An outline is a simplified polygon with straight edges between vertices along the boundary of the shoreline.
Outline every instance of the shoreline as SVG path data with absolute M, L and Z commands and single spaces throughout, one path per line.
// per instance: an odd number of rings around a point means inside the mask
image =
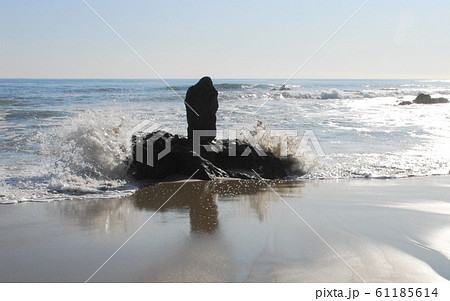
M 68 200 L 55 202 L 29 202 L 0 207 L 0 282 L 84 282 L 127 239 L 150 217 L 155 214 L 118 253 L 92 278 L 91 282 L 359 282 L 363 279 L 368 282 L 437 282 L 450 280 L 450 245 L 447 238 L 450 234 L 450 202 L 446 201 L 450 185 L 450 176 L 432 176 L 395 179 L 306 180 L 298 181 L 270 181 L 272 189 L 263 182 L 235 180 L 204 181 L 194 180 L 185 184 L 176 195 L 171 195 L 181 186 L 180 181 L 160 183 L 140 189 L 131 196 L 115 199 Z M 342 261 L 299 217 L 300 216 L 342 257 Z M 343 261 L 347 262 L 355 271 L 350 270 Z
M 126 189 L 125 191 L 129 192 L 128 194 L 120 195 L 116 195 L 81 193 L 68 194 L 63 191 L 58 193 L 58 197 L 45 199 L 30 199 L 5 202 L 0 202 L 0 208 L 3 206 L 15 205 L 27 203 L 47 203 L 67 201 L 101 200 L 118 199 L 127 198 L 133 195 L 139 190 L 144 188 L 161 184 L 205 181 L 209 182 L 242 181 L 256 182 L 265 181 L 271 183 L 282 183 L 286 182 L 295 183 L 326 183 L 340 181 L 360 181 L 393 180 L 414 179 L 441 178 L 450 177 L 450 171 L 449 174 L 417 175 L 399 176 L 364 176 L 348 178 L 299 178 L 293 179 L 289 178 L 273 179 L 262 178 L 261 180 L 257 179 L 246 179 L 226 177 L 218 177 L 214 180 L 205 180 L 193 178 L 190 180 L 188 176 L 180 174 L 175 174 L 158 180 L 152 179 L 142 180 L 144 179 L 136 180 L 131 184 L 135 185 L 135 189 Z M 120 192 L 121 190 L 116 191 Z

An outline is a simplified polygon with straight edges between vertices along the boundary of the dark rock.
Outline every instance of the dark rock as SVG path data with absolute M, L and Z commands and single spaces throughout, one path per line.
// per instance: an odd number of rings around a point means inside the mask
M 207 144 L 199 146 L 200 156 L 196 155 L 192 140 L 188 140 L 186 137 L 159 131 L 141 137 L 137 135 L 133 136 L 133 159 L 129 169 L 129 174 L 138 179 L 152 179 L 159 180 L 174 175 L 190 176 L 198 170 L 193 178 L 205 180 L 212 180 L 218 177 L 249 179 L 257 179 L 261 177 L 271 179 L 279 179 L 287 176 L 285 166 L 280 158 L 244 142 L 240 141 L 219 140 L 214 144 Z
M 189 140 L 193 140 L 193 131 L 198 130 L 211 130 L 211 136 L 205 136 L 201 137 L 201 143 L 208 143 L 215 139 L 216 127 L 216 113 L 218 109 L 218 92 L 214 87 L 210 77 L 204 77 L 195 85 L 190 87 L 187 92 L 185 101 L 187 113 L 188 131 L 188 136 Z
M 449 103 L 449 100 L 446 98 L 441 97 L 439 98 L 432 98 L 432 103 Z
M 448 99 L 444 98 L 431 98 L 431 96 L 427 94 L 421 94 L 423 93 L 419 94 L 413 102 L 417 104 L 429 104 L 444 103 L 448 103 L 449 101 Z
M 227 173 L 214 165 L 207 160 L 194 154 L 192 147 L 192 142 L 183 136 L 175 135 L 165 132 L 159 131 L 141 137 L 134 135 L 132 139 L 133 147 L 133 159 L 128 172 L 134 177 L 138 179 L 154 179 L 159 180 L 177 174 L 190 176 L 197 170 L 195 177 L 196 179 L 211 180 L 217 177 L 228 177 Z M 151 153 L 153 158 L 148 158 Z M 138 159 L 138 153 L 142 155 Z M 169 151 L 164 155 L 165 150 Z M 153 144 L 153 150 L 150 148 Z M 146 141 L 150 141 L 149 145 Z
M 431 101 L 431 96 L 427 94 L 422 94 L 422 93 L 418 95 L 413 102 L 416 103 L 430 103 Z
M 413 103 L 410 101 L 403 101 L 398 104 L 399 105 L 401 106 L 406 105 L 410 105 Z
M 261 178 L 278 179 L 288 176 L 286 170 L 292 171 L 291 166 L 287 166 L 288 160 L 283 161 L 271 153 L 267 153 L 259 148 L 238 140 L 219 140 L 212 143 L 216 136 L 216 113 L 218 109 L 217 92 L 210 77 L 203 77 L 197 84 L 189 88 L 186 94 L 186 104 L 188 127 L 188 137 L 181 136 L 159 131 L 148 134 L 138 133 L 132 137 L 132 161 L 127 172 L 133 177 L 139 179 L 150 179 L 159 180 L 180 175 L 187 176 L 192 176 L 197 179 L 212 180 L 218 177 L 226 177 L 248 179 L 257 179 Z M 195 135 L 197 130 L 211 131 L 207 134 Z M 283 90 L 288 90 L 284 85 Z
M 288 88 L 284 85 L 282 85 L 279 89 L 273 88 L 270 90 L 275 91 L 288 91 L 292 89 Z

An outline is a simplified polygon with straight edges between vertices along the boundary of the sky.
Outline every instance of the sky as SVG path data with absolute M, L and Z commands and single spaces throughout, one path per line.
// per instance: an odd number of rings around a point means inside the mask
M 198 78 L 207 75 L 217 78 L 288 78 L 312 56 L 293 78 L 389 78 L 450 79 L 450 0 L 370 0 L 320 51 L 313 55 L 331 36 L 366 0 L 327 0 L 257 1 L 245 0 L 215 1 L 163 0 L 159 1 L 139 0 L 86 0 L 154 70 L 149 67 L 81 0 L 0 0 L 0 78 L 158 78 L 157 72 L 162 78 Z

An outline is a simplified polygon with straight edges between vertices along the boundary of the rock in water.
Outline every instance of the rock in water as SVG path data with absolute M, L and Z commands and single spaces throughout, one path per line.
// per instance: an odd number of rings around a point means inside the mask
M 431 101 L 431 96 L 427 94 L 422 94 L 422 93 L 418 95 L 413 102 L 416 103 L 422 103 L 420 104 L 430 103 Z
M 218 93 L 214 86 L 210 77 L 204 77 L 195 85 L 190 87 L 187 92 L 185 101 L 187 113 L 188 131 L 188 139 L 193 141 L 193 131 L 198 130 L 211 130 L 211 136 L 202 136 L 200 141 L 203 144 L 213 141 L 216 135 L 216 113 L 218 109 Z
M 446 98 L 441 97 L 439 98 L 432 98 L 432 102 L 435 103 L 449 103 L 449 100 Z
M 417 104 L 429 104 L 444 103 L 448 103 L 449 101 L 448 99 L 444 98 L 431 98 L 431 96 L 427 94 L 421 94 L 423 93 L 419 94 L 413 102 Z
M 175 135 L 162 131 L 158 131 L 142 136 L 134 135 L 132 139 L 133 149 L 133 159 L 128 171 L 131 176 L 138 179 L 152 179 L 159 180 L 174 175 L 183 175 L 188 177 L 195 173 L 193 179 L 212 180 L 218 177 L 227 178 L 259 179 L 259 177 L 273 179 L 280 179 L 288 175 L 281 159 L 268 152 L 265 152 L 239 140 L 220 140 L 215 144 L 208 144 L 199 146 L 200 157 L 196 152 L 192 141 L 183 136 Z
M 406 105 L 410 105 L 413 103 L 410 101 L 403 101 L 398 104 L 400 106 Z
M 251 179 L 267 178 L 272 179 L 279 179 L 287 176 L 285 165 L 288 161 L 284 162 L 273 154 L 238 140 L 221 140 L 211 143 L 216 138 L 216 113 L 218 109 L 218 93 L 209 77 L 204 77 L 195 85 L 190 87 L 186 94 L 186 104 L 188 127 L 188 138 L 181 136 L 159 131 L 148 134 L 138 133 L 132 137 L 133 157 L 128 172 L 132 177 L 139 179 L 149 179 L 160 180 L 170 176 L 181 175 L 206 180 L 212 180 L 218 177 L 225 177 Z M 201 133 L 195 131 L 210 131 Z
M 228 177 L 228 174 L 201 157 L 195 155 L 193 151 L 192 144 L 185 136 L 173 135 L 169 133 L 161 131 L 157 131 L 144 136 L 134 135 L 132 138 L 132 162 L 127 172 L 136 179 L 152 179 L 159 180 L 174 175 L 179 175 L 190 176 L 196 172 L 194 178 L 206 180 L 211 180 L 217 177 Z

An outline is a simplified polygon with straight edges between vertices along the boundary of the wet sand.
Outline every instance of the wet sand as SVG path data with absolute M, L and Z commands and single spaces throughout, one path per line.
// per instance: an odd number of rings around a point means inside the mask
M 339 180 L 306 182 L 270 182 L 272 189 L 263 182 L 247 181 L 192 181 L 186 184 L 91 278 L 91 282 L 366 282 L 433 282 L 450 280 L 450 177 L 426 177 L 428 178 Z M 182 182 L 159 184 L 141 189 L 132 196 L 120 199 L 83 200 L 45 203 L 27 203 L 0 206 L 0 282 L 84 282 L 181 186 Z

